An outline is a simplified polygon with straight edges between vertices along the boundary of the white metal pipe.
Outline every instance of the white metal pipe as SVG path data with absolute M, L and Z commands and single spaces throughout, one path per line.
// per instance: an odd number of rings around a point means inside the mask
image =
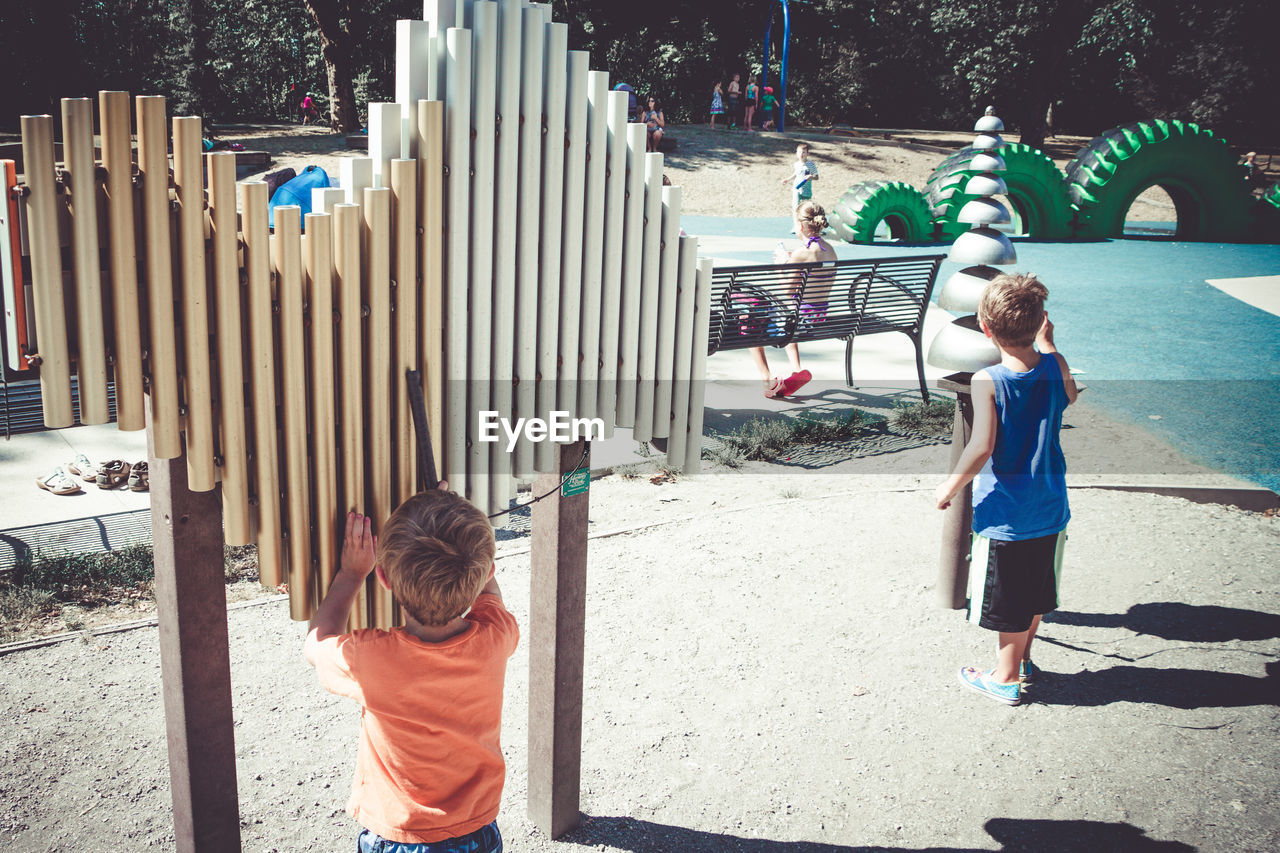
M 407 111 L 401 103 L 369 102 L 368 107 L 368 149 L 372 167 L 371 186 L 378 187 L 390 187 L 390 161 L 405 156 L 402 137 L 404 115 Z
M 605 201 L 602 220 L 604 233 L 602 252 L 603 260 L 600 315 L 599 366 L 596 412 L 605 423 L 605 437 L 612 436 L 617 410 L 618 355 L 623 271 L 623 247 L 625 232 L 626 172 L 626 147 L 628 95 L 625 91 L 607 94 L 607 144 Z
M 685 461 L 683 470 L 684 474 L 695 474 L 700 470 L 702 439 L 704 425 L 707 351 L 710 319 L 713 260 L 700 257 L 697 261 L 696 288 L 691 356 L 689 405 Z
M 340 187 L 312 188 L 312 213 L 332 214 L 334 205 L 345 203 L 345 191 Z
M 430 73 L 430 64 L 433 58 L 431 50 L 431 26 L 427 20 L 397 20 L 396 25 L 396 56 L 395 101 L 402 105 L 401 156 L 405 158 L 414 158 L 418 155 L 417 140 L 417 102 L 428 97 Z
M 645 154 L 645 206 L 643 252 L 640 260 L 641 272 L 639 346 L 637 362 L 637 375 L 635 421 L 633 436 L 636 441 L 647 442 L 653 438 L 656 367 L 662 256 L 662 177 L 663 155 L 657 151 Z
M 531 417 L 535 414 L 537 359 L 539 265 L 541 210 L 540 204 L 543 120 L 543 100 L 542 71 L 546 34 L 543 8 L 537 5 L 523 7 L 521 15 L 521 58 L 518 201 L 519 213 L 516 240 L 516 304 L 514 413 L 516 417 Z M 514 470 L 516 474 L 527 478 L 534 474 L 533 445 L 521 439 L 515 446 Z
M 698 242 L 696 237 L 679 237 L 678 282 L 674 321 L 673 381 L 671 385 L 670 426 L 667 454 L 668 463 L 682 470 L 686 466 L 691 372 L 696 303 Z
M 656 331 L 657 341 L 653 435 L 659 438 L 669 437 L 671 428 L 671 415 L 673 370 L 676 345 L 675 328 L 679 281 L 681 187 L 665 185 L 662 189 L 662 258 L 660 274 L 658 316 Z
M 541 220 L 544 225 L 541 236 L 538 322 L 537 387 L 535 410 L 538 417 L 547 418 L 556 405 L 556 386 L 558 377 L 560 296 L 562 254 L 561 225 L 563 215 L 566 91 L 568 25 L 551 23 L 545 25 L 546 37 L 543 71 L 545 131 L 543 135 L 542 164 Z M 534 446 L 535 469 L 543 472 L 551 470 L 554 464 L 553 446 L 545 440 Z
M 586 176 L 589 54 L 583 51 L 569 51 L 567 80 L 565 170 L 563 213 L 561 221 L 561 257 L 562 261 L 560 285 L 559 378 L 557 384 L 556 409 L 570 411 L 576 408 L 580 361 L 581 300 L 584 273 L 583 269 L 585 185 Z
M 444 100 L 446 96 L 446 86 L 448 57 L 447 38 L 447 30 L 461 25 L 462 18 L 458 14 L 460 0 L 424 0 L 423 9 L 423 18 L 429 28 L 428 85 L 426 98 L 430 100 Z
M 609 75 L 605 72 L 591 71 L 588 76 L 587 97 L 588 101 L 587 162 L 584 214 L 580 322 L 580 358 L 577 403 L 578 418 L 593 418 L 597 416 L 600 363 L 600 345 L 604 242 L 606 229 L 605 200 L 607 161 L 607 134 Z
M 491 406 L 502 418 L 512 418 L 514 404 L 516 309 L 516 258 L 517 252 L 521 83 L 522 0 L 500 0 L 498 20 L 499 38 L 498 58 L 496 140 L 496 191 L 493 230 L 494 296 L 493 316 Z M 492 503 L 500 510 L 509 504 L 514 459 L 502 442 L 489 443 Z
M 107 368 L 97 220 L 97 200 L 93 138 L 93 101 L 87 98 L 62 99 L 64 163 L 70 174 L 68 214 L 70 219 L 78 336 L 77 357 L 80 421 L 83 425 L 108 423 Z
M 616 412 L 615 420 L 616 426 L 629 428 L 635 426 L 636 392 L 638 377 L 640 302 L 644 241 L 645 196 L 644 185 L 647 134 L 645 124 L 634 123 L 627 125 L 625 215 L 623 250 Z
M 446 34 L 449 73 L 447 80 L 445 104 L 445 195 L 446 203 L 445 306 L 445 417 L 444 458 L 441 465 L 441 475 L 462 489 L 466 476 L 467 391 L 468 301 L 468 265 L 470 200 L 471 63 L 472 47 L 470 30 L 450 28 Z
M 468 316 L 469 320 L 467 386 L 468 497 L 478 506 L 492 512 L 496 510 L 490 499 L 490 445 L 479 440 L 477 417 L 479 412 L 491 410 L 492 343 L 494 335 L 493 264 L 496 175 L 495 156 L 498 44 L 497 4 L 488 0 L 469 4 L 467 9 L 468 23 L 472 36 L 472 67 L 471 112 L 472 137 Z
M 345 158 L 340 161 L 340 182 L 343 193 L 343 203 L 350 204 L 363 204 L 364 194 L 364 189 L 374 186 L 373 179 L 373 160 L 369 157 L 359 157 L 355 158 Z

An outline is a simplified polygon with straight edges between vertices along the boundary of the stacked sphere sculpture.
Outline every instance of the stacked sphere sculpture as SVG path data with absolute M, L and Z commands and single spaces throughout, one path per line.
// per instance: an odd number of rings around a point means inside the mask
M 999 351 L 981 331 L 976 314 L 981 295 L 988 282 L 1000 273 L 995 267 L 1016 263 L 1016 252 L 1010 240 L 992 226 L 1010 222 L 1010 214 L 1004 205 L 990 197 L 1007 191 L 1005 183 L 997 173 L 1005 169 L 1005 164 L 998 151 L 1004 143 L 999 134 L 1004 125 L 989 106 L 985 115 L 978 119 L 973 130 L 978 133 L 972 147 L 979 150 L 971 162 L 971 168 L 977 172 L 969 178 L 963 192 L 976 197 L 966 203 L 957 216 L 958 221 L 970 225 L 970 230 L 960 235 L 952 246 L 947 259 L 966 266 L 948 278 L 938 298 L 939 305 L 945 310 L 964 313 L 938 333 L 931 343 L 927 359 L 935 367 L 971 373 L 999 362 Z

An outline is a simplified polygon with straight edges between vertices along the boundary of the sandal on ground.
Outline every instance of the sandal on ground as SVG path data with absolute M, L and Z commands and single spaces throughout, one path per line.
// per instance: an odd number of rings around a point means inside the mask
M 128 479 L 131 468 L 130 464 L 122 460 L 110 460 L 100 465 L 96 480 L 99 489 L 109 489 L 117 487 Z
M 961 683 L 990 698 L 1008 705 L 1017 706 L 1021 700 L 1021 682 L 1004 683 L 994 680 L 991 672 L 983 672 L 972 667 L 961 667 L 958 674 Z
M 1021 660 L 1019 667 L 1019 683 L 1025 686 L 1033 683 L 1038 680 L 1042 673 L 1041 669 L 1030 660 Z
M 148 463 L 144 461 L 139 461 L 133 465 L 128 478 L 128 487 L 131 491 L 140 492 L 149 491 L 149 478 Z
M 781 381 L 778 396 L 787 397 L 794 395 L 797 391 L 812 379 L 811 373 L 807 370 L 801 370 L 794 373 L 786 379 Z
M 772 399 L 784 395 L 781 393 L 783 382 L 775 377 L 769 387 L 765 389 L 764 394 L 766 398 Z
M 35 479 L 37 486 L 56 495 L 68 495 L 80 492 L 81 488 L 78 482 L 60 467 L 44 477 Z
M 77 455 L 73 461 L 65 466 L 66 471 L 73 475 L 77 476 L 88 482 L 95 482 L 99 467 L 96 463 L 91 461 L 85 454 L 82 453 Z

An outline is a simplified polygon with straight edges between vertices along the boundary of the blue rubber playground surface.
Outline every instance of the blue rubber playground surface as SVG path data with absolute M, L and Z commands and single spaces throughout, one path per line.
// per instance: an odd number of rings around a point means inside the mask
M 1019 258 L 1013 269 L 1036 273 L 1050 289 L 1048 307 L 1058 345 L 1088 388 L 1089 403 L 1117 419 L 1144 427 L 1203 465 L 1280 492 L 1280 317 L 1224 293 L 1207 280 L 1280 275 L 1280 245 L 1243 245 L 1126 239 L 1096 242 L 1041 242 L 1014 240 Z M 688 233 L 708 238 L 703 255 L 713 255 L 718 262 L 771 263 L 774 243 L 787 236 L 792 224 L 784 217 L 749 219 L 685 216 L 681 223 Z M 857 246 L 832 242 L 841 259 L 946 253 L 946 244 Z M 935 293 L 959 265 L 944 261 Z

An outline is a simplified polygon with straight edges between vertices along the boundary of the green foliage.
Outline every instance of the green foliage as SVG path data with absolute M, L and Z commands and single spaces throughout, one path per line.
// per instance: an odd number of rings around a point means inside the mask
M 967 128 L 986 105 L 993 104 L 1010 129 L 1035 145 L 1051 103 L 1055 130 L 1088 135 L 1139 119 L 1176 117 L 1208 126 L 1239 145 L 1263 145 L 1280 135 L 1280 112 L 1270 108 L 1280 64 L 1266 5 L 1255 0 L 1228 0 L 1213 4 L 1181 0 L 792 0 L 787 114 L 790 124 Z M 331 96 L 355 99 L 356 107 L 394 95 L 394 21 L 422 16 L 419 0 L 83 0 L 0 3 L 0 126 L 13 127 L 22 113 L 59 113 L 58 98 L 94 96 L 100 88 L 166 95 L 174 114 L 200 114 L 208 120 L 292 120 L 306 91 L 326 106 Z M 590 51 L 593 66 L 661 100 L 670 122 L 706 121 L 713 83 L 763 71 L 762 43 L 772 13 L 774 45 L 782 40 L 778 2 L 729 3 L 658 0 L 635 5 L 604 0 L 553 0 L 554 19 L 568 24 L 570 48 Z M 769 83 L 778 87 L 778 55 L 770 60 Z M 335 64 L 335 92 L 326 73 L 326 54 Z
M 867 413 L 855 409 L 846 414 L 830 417 L 803 415 L 796 417 L 754 418 L 721 438 L 722 443 L 743 458 L 753 461 L 773 461 L 792 446 L 844 441 L 856 438 L 865 432 L 872 418 Z
M 895 404 L 889 419 L 891 426 L 897 431 L 902 433 L 938 436 L 948 436 L 952 433 L 955 405 L 953 400 L 936 398 L 926 402 L 910 403 L 902 402 Z

